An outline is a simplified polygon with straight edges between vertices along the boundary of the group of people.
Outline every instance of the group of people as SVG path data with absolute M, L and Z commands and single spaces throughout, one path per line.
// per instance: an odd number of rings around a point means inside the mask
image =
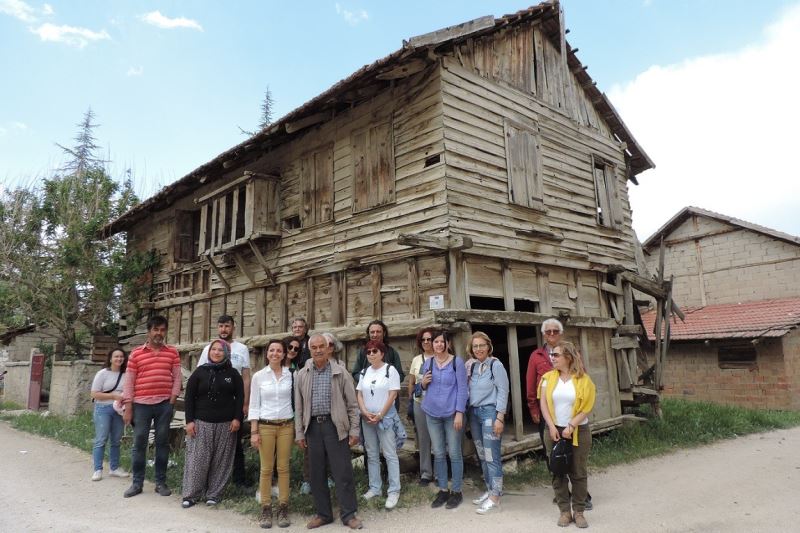
M 369 482 L 363 501 L 383 496 L 381 457 L 387 466 L 386 509 L 397 506 L 401 490 L 398 451 L 407 436 L 400 415 L 400 389 L 405 377 L 399 354 L 390 344 L 387 326 L 377 319 L 369 324 L 353 369 L 345 368 L 342 343 L 329 333 L 309 334 L 305 319 L 294 319 L 290 338 L 269 340 L 265 348 L 265 366 L 251 376 L 248 348 L 234 339 L 235 321 L 225 314 L 218 319 L 218 337 L 205 347 L 185 389 L 186 452 L 181 504 L 186 509 L 205 499 L 207 505 L 217 505 L 227 482 L 245 483 L 241 432 L 248 421 L 251 446 L 258 449 L 260 462 L 259 491 L 261 502 L 260 527 L 271 528 L 276 515 L 278 527 L 289 527 L 290 457 L 295 443 L 304 453 L 303 486 L 311 493 L 316 514 L 307 525 L 310 530 L 334 522 L 329 486 L 335 484 L 341 522 L 352 529 L 360 529 L 350 448 L 363 441 Z M 475 331 L 466 345 L 466 360 L 456 354 L 449 332 L 425 327 L 415 338 L 420 353 L 412 359 L 408 377 L 408 414 L 416 429 L 421 486 L 435 482 L 438 490 L 430 506 L 452 509 L 462 504 L 463 459 L 461 442 L 466 430 L 471 434 L 483 473 L 485 491 L 473 500 L 478 515 L 498 511 L 503 490 L 502 444 L 509 393 L 509 375 L 495 352 L 489 335 Z M 95 407 L 94 481 L 102 479 L 104 447 L 110 440 L 109 463 L 111 476 L 128 477 L 119 465 L 119 443 L 124 425 L 133 425 L 132 484 L 123 494 L 129 498 L 142 492 L 147 441 L 151 424 L 155 427 L 155 491 L 164 497 L 172 493 L 166 483 L 169 426 L 181 384 L 180 357 L 174 348 L 165 344 L 167 320 L 157 315 L 147 322 L 147 342 L 127 356 L 119 347 L 108 354 L 107 367 L 97 373 L 91 389 Z M 583 512 L 591 506 L 587 488 L 586 460 L 592 443 L 588 417 L 594 402 L 594 385 L 584 369 L 581 356 L 572 344 L 561 341 L 563 326 L 553 318 L 541 326 L 546 343 L 531 354 L 527 372 L 528 407 L 548 452 L 559 439 L 571 439 L 575 450 L 570 473 L 552 478 L 556 501 L 561 513 L 557 525 L 588 527 Z M 278 481 L 277 507 L 272 505 L 273 475 Z

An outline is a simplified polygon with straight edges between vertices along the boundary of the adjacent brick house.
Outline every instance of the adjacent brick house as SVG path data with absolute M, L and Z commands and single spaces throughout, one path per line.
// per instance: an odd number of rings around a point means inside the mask
M 673 297 L 685 311 L 687 321 L 672 324 L 672 341 L 664 375 L 664 393 L 673 396 L 770 409 L 800 409 L 800 256 L 800 238 L 734 218 L 694 207 L 686 207 L 673 217 L 643 244 L 648 269 L 655 271 L 658 260 L 659 245 L 663 237 L 665 248 L 665 274 L 674 276 Z M 649 312 L 642 315 L 648 334 L 652 335 L 655 313 Z

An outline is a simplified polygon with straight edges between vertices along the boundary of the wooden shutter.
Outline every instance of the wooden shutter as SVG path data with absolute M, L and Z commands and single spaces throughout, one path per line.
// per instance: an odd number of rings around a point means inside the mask
M 353 178 L 353 207 L 354 211 L 360 211 L 369 208 L 369 172 L 367 154 L 367 148 L 368 130 L 363 130 L 352 135 Z
M 537 133 L 532 128 L 506 120 L 505 125 L 506 151 L 509 197 L 509 202 L 523 206 L 541 209 L 543 208 L 543 191 L 541 165 L 540 146 Z
M 306 227 L 312 225 L 316 222 L 314 200 L 316 187 L 314 158 L 314 154 L 312 153 L 300 158 L 301 207 L 300 208 L 301 226 Z
M 389 121 L 352 134 L 353 162 L 353 210 L 358 211 L 381 205 L 392 203 L 395 199 L 395 176 L 392 127 L 391 121 Z
M 173 237 L 173 257 L 175 262 L 190 262 L 195 260 L 193 214 L 189 211 L 176 210 L 175 215 L 175 221 Z
M 314 171 L 317 192 L 315 206 L 317 223 L 333 220 L 333 144 L 329 144 L 319 151 L 314 154 Z

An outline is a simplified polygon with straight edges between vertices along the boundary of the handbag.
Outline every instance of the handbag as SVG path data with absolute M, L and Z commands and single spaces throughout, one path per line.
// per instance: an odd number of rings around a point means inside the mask
M 556 442 L 555 442 L 550 455 L 549 468 L 552 474 L 558 476 L 566 476 L 570 471 L 570 467 L 572 462 L 573 448 L 572 439 L 562 438 Z
M 414 398 L 413 396 L 409 398 L 409 400 L 407 408 L 407 418 L 413 423 L 415 423 L 414 408 Z

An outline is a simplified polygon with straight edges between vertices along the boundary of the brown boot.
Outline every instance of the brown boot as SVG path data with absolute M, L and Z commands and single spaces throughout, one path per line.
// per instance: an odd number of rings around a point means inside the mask
M 575 512 L 574 516 L 574 520 L 577 527 L 580 528 L 589 528 L 588 523 L 585 518 L 583 512 Z
M 278 522 L 278 526 L 282 528 L 289 527 L 290 523 L 288 515 L 288 504 L 282 502 L 279 506 L 277 517 Z
M 259 524 L 261 528 L 272 528 L 272 505 L 267 505 L 262 507 L 261 513 L 259 519 Z
M 572 516 L 570 512 L 566 511 L 562 511 L 558 520 L 557 525 L 561 527 L 565 527 L 569 526 L 572 521 Z

